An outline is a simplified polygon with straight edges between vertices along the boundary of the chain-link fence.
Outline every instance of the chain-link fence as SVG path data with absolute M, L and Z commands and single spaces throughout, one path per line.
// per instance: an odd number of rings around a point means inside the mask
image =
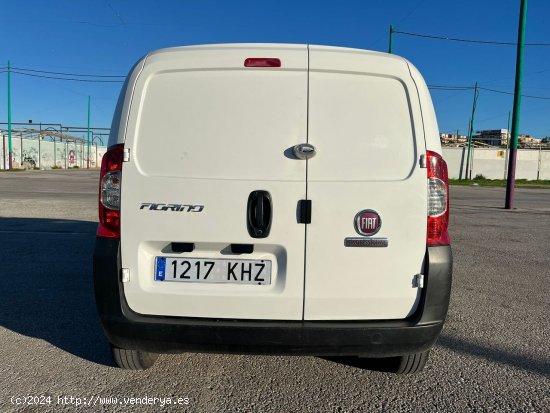
M 12 136 L 12 167 L 18 169 L 86 168 L 88 167 L 88 148 L 86 142 L 75 142 L 60 139 L 26 138 L 22 136 Z M 107 149 L 94 143 L 90 145 L 89 168 L 95 168 L 100 167 L 102 158 Z M 0 169 L 9 169 L 8 136 L 2 136 L 2 143 L 0 147 Z

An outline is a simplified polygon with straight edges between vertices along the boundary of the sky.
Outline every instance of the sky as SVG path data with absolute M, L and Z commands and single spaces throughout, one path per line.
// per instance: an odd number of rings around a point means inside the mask
M 14 1 L 2 0 L 2 14 L 10 26 L 4 26 L 0 38 L 0 67 L 5 67 L 9 59 L 12 67 L 66 73 L 125 76 L 134 63 L 150 51 L 166 47 L 198 44 L 244 42 L 304 43 L 360 48 L 387 52 L 390 23 L 400 31 L 459 38 L 509 42 L 516 42 L 520 0 L 467 0 L 455 1 L 433 0 L 294 1 L 280 0 L 253 1 L 167 0 L 146 1 L 138 0 L 36 0 Z M 420 70 L 429 85 L 473 86 L 476 80 L 481 87 L 510 92 L 514 90 L 516 46 L 471 44 L 421 38 L 394 33 L 393 52 L 408 59 Z M 12 121 L 54 123 L 73 126 L 85 126 L 87 122 L 87 98 L 91 96 L 91 124 L 96 127 L 109 127 L 116 102 L 122 83 L 93 83 L 64 81 L 26 76 L 12 73 Z M 431 90 L 441 132 L 466 134 L 472 108 L 473 90 Z M 550 47 L 525 47 L 523 94 L 550 97 Z M 507 128 L 508 114 L 512 108 L 513 96 L 480 90 L 474 125 L 475 130 Z M 522 98 L 520 132 L 541 138 L 550 135 L 550 99 Z M 550 2 L 546 0 L 530 0 L 527 13 L 526 43 L 550 43 Z M 0 75 L 0 122 L 7 122 L 7 76 L 4 70 Z

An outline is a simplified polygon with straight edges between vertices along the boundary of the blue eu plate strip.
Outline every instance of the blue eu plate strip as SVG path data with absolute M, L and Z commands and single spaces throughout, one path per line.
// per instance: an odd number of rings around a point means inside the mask
M 166 260 L 164 257 L 157 257 L 156 259 L 156 263 L 155 280 L 159 281 L 163 281 L 165 280 L 165 276 Z

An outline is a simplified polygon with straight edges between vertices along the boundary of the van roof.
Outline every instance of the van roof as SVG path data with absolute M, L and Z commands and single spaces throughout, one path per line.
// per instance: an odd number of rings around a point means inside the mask
M 307 44 L 275 43 L 221 43 L 219 44 L 205 44 L 181 46 L 158 49 L 147 54 L 148 57 L 155 55 L 191 50 L 240 49 L 257 48 L 278 50 L 285 49 L 292 49 L 297 50 L 310 48 L 316 50 L 322 50 L 346 53 L 362 54 L 381 57 L 385 57 L 389 59 L 397 59 L 406 63 L 410 63 L 406 59 L 400 56 L 383 52 L 356 48 Z

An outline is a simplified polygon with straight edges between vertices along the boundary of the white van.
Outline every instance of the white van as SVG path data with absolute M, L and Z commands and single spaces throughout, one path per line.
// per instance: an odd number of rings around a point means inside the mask
M 402 57 L 369 51 L 325 46 L 277 44 L 225 44 L 164 49 L 150 53 L 135 65 L 122 88 L 101 170 L 99 211 L 100 219 L 94 255 L 94 276 L 97 307 L 118 366 L 132 370 L 152 366 L 157 354 L 188 351 L 346 356 L 385 358 L 395 372 L 406 373 L 420 371 L 443 326 L 450 297 L 452 259 L 448 232 L 449 198 L 446 164 L 443 160 L 435 114 L 427 86 L 418 71 Z

